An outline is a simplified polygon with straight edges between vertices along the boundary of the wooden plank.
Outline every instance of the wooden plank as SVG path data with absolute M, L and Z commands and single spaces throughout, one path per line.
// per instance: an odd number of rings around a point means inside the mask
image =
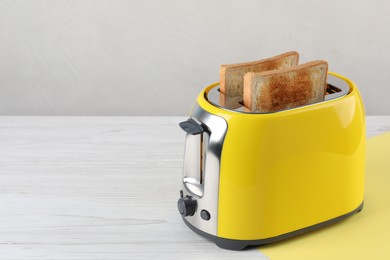
M 261 253 L 255 249 L 243 252 L 238 252 L 223 250 L 189 230 L 182 221 L 176 207 L 176 203 L 180 186 L 184 145 L 184 134 L 178 124 L 184 117 L 0 117 L 0 206 L 0 259 L 262 259 Z

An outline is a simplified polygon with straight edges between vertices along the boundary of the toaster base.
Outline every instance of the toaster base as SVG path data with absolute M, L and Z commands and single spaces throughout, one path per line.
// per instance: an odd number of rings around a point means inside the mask
M 191 225 L 183 216 L 183 220 L 188 227 L 196 233 L 212 241 L 219 247 L 224 249 L 235 250 L 242 250 L 247 247 L 252 246 L 258 246 L 272 243 L 289 238 L 308 232 L 317 230 L 323 227 L 333 224 L 342 220 L 352 215 L 361 211 L 363 207 L 364 202 L 362 202 L 359 207 L 352 211 L 346 214 L 340 216 L 317 224 L 298 230 L 294 231 L 274 237 L 264 239 L 254 240 L 239 240 L 223 238 L 209 234 Z

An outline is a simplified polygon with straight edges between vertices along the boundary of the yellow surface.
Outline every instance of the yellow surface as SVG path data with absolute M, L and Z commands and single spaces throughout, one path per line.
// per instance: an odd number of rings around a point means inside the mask
M 354 83 L 337 74 L 332 74 L 344 80 L 350 85 L 351 90 L 348 96 L 315 104 L 269 114 L 249 114 L 229 111 L 215 107 L 205 100 L 203 92 L 198 99 L 199 105 L 208 111 L 224 118 L 228 124 L 228 130 L 225 138 L 221 156 L 218 214 L 218 236 L 238 240 L 255 240 L 271 238 L 308 227 L 335 218 L 353 211 L 362 203 L 364 195 L 365 145 L 365 122 L 364 111 L 359 92 Z
M 323 229 L 277 243 L 259 248 L 261 252 L 273 260 L 284 259 L 294 260 L 295 259 L 341 259 L 345 260 L 352 259 L 356 260 L 363 259 L 390 259 L 390 252 L 389 248 L 390 242 L 390 132 L 385 134 L 372 138 L 367 141 L 367 160 L 366 181 L 365 204 L 363 210 L 359 213 L 339 223 Z

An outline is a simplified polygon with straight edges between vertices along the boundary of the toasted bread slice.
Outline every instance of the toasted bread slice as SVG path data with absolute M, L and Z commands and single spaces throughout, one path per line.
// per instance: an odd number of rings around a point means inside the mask
M 299 53 L 292 51 L 271 58 L 265 59 L 258 61 L 235 64 L 227 65 L 221 65 L 220 70 L 220 91 L 226 95 L 232 97 L 243 97 L 243 78 L 246 73 L 251 72 L 259 72 L 278 69 L 294 66 L 298 65 Z
M 328 66 L 327 62 L 323 61 L 313 61 L 294 67 L 257 73 L 252 72 L 248 73 L 244 76 L 244 97 L 243 102 L 245 106 L 253 112 L 273 112 L 323 101 L 326 93 L 326 82 Z
M 241 97 L 230 97 L 222 93 L 219 93 L 219 103 L 222 107 L 230 109 L 236 109 L 242 106 L 243 105 L 239 103 L 243 100 L 242 99 Z

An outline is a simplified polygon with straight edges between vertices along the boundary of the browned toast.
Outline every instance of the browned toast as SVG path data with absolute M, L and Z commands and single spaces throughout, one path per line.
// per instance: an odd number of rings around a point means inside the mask
M 219 104 L 223 107 L 230 109 L 236 109 L 242 106 L 240 103 L 242 100 L 242 98 L 240 97 L 230 97 L 222 93 L 219 93 Z
M 252 62 L 241 63 L 237 64 L 225 65 L 221 65 L 220 70 L 220 91 L 226 95 L 232 97 L 243 97 L 243 79 L 245 74 L 249 72 L 260 72 L 294 66 L 298 65 L 299 53 L 292 51 L 285 53 L 270 58 Z
M 244 95 L 243 100 L 244 106 L 254 112 L 273 112 L 323 101 L 326 93 L 326 82 L 328 66 L 327 62 L 323 61 L 313 61 L 298 66 L 276 70 L 267 71 L 258 73 L 252 71 L 244 75 Z

